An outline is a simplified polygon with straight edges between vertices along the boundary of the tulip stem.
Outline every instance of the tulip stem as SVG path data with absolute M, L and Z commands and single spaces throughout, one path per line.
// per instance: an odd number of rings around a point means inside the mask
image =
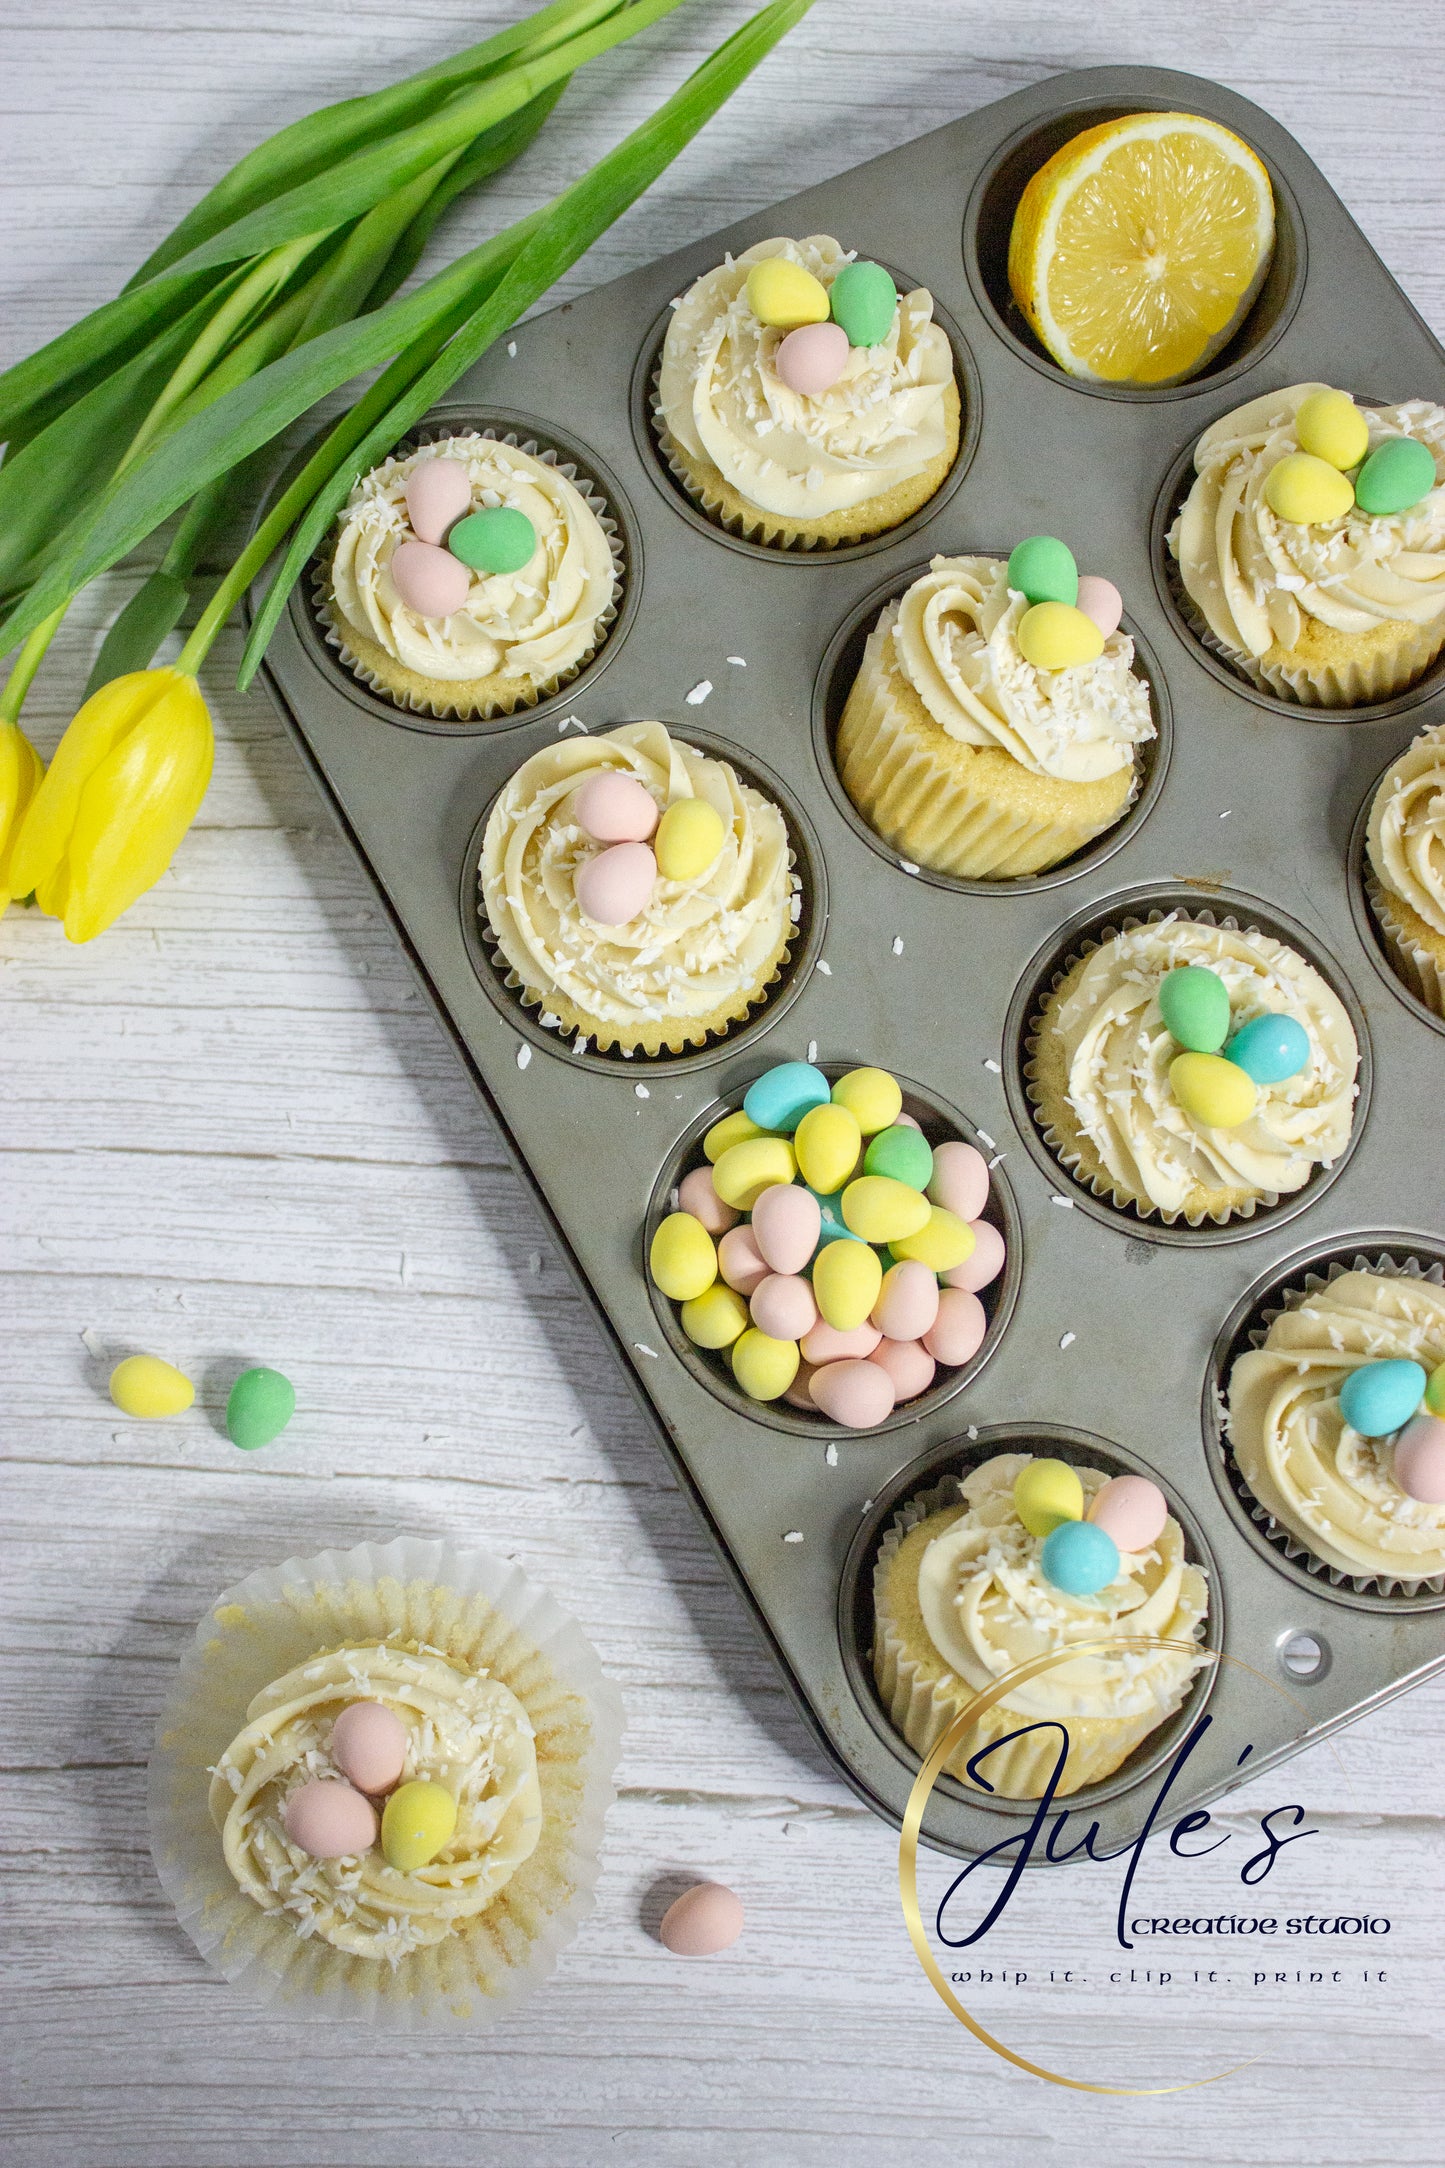
M 29 687 L 50 644 L 64 617 L 69 604 L 63 604 L 37 626 L 21 646 L 0 697 L 0 721 L 18 722 Z

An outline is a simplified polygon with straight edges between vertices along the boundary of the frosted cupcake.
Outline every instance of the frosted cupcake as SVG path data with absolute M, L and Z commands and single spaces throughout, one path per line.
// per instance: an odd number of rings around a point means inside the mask
M 1306 382 L 1257 399 L 1210 425 L 1195 448 L 1196 479 L 1168 539 L 1183 588 L 1205 637 L 1242 673 L 1264 688 L 1306 704 L 1342 709 L 1387 699 L 1419 679 L 1445 645 L 1445 407 L 1421 399 L 1379 408 L 1357 408 L 1347 394 Z
M 904 1509 L 883 1541 L 874 1572 L 874 1674 L 882 1702 L 897 1730 L 922 1758 L 974 1698 L 1003 1674 L 1039 1657 L 1108 1635 L 1127 1635 L 1132 1646 L 1081 1654 L 1012 1689 L 974 1720 L 944 1766 L 949 1774 L 1014 1799 L 1042 1796 L 1053 1774 L 1065 1726 L 1069 1748 L 1058 1792 L 1068 1794 L 1108 1778 L 1181 1703 L 1207 1656 L 1157 1644 L 1197 1641 L 1209 1610 L 1204 1572 L 1186 1559 L 1183 1532 L 1156 1486 L 1142 1478 L 1106 1479 L 1099 1471 L 1020 1453 L 994 1456 L 953 1486 L 958 1502 L 941 1502 L 937 1491 Z M 1059 1554 L 1053 1538 L 1066 1522 L 1089 1566 L 1082 1572 Z M 1032 1724 L 1042 1729 L 986 1754 L 983 1750 Z M 967 1763 L 984 1753 L 974 1778 Z
M 1378 790 L 1370 814 L 1367 836 L 1367 896 L 1397 972 L 1404 984 L 1438 1015 L 1445 1018 L 1445 724 L 1424 732 L 1391 768 Z
M 1119 628 L 1120 598 L 1110 583 L 1094 577 L 1081 582 L 1065 545 L 1039 536 L 1004 560 L 983 556 L 935 557 L 929 570 L 879 616 L 840 721 L 835 750 L 840 779 L 864 820 L 902 857 L 937 872 L 973 879 L 1018 877 L 1047 869 L 1074 855 L 1121 820 L 1138 789 L 1137 749 L 1156 735 L 1148 686 L 1134 671 L 1134 642 Z M 1045 546 L 1059 559 L 1048 593 L 1030 593 L 1029 553 Z M 1039 646 L 1040 618 L 1044 634 L 1072 636 L 1073 646 Z
M 556 691 L 595 653 L 616 615 L 621 559 L 614 525 L 594 492 L 560 461 L 469 431 L 387 460 L 358 482 L 343 513 L 319 592 L 319 612 L 342 658 L 362 681 L 414 711 L 460 719 L 508 714 Z
M 697 280 L 674 309 L 664 343 L 653 410 L 660 443 L 674 475 L 712 517 L 734 532 L 783 547 L 847 543 L 895 527 L 931 499 L 954 464 L 960 441 L 961 407 L 949 339 L 932 320 L 933 298 L 921 288 L 900 297 L 889 274 L 876 264 L 858 261 L 829 236 L 762 241 Z
M 480 865 L 482 932 L 496 948 L 524 1002 L 541 1009 L 544 1022 L 584 1044 L 650 1054 L 682 1052 L 741 1022 L 777 982 L 796 936 L 799 895 L 784 818 L 776 805 L 722 762 L 674 740 L 660 722 L 632 723 L 601 736 L 568 737 L 525 761 L 498 797 L 486 826 Z
M 1026 1069 L 1027 1088 L 1045 1137 L 1063 1164 L 1100 1197 L 1169 1223 L 1223 1223 L 1298 1190 L 1344 1152 L 1351 1132 L 1359 1052 L 1349 1015 L 1331 986 L 1295 952 L 1266 933 L 1170 916 L 1110 936 L 1073 964 L 1043 1004 Z

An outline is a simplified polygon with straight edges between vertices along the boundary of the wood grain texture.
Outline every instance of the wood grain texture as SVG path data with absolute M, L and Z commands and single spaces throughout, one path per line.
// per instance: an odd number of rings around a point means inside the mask
M 790 2164 L 1112 2162 L 1124 2146 L 1162 2163 L 1390 2165 L 1440 2160 L 1444 1686 L 1425 1687 L 1232 1799 L 1224 1826 L 1241 1857 L 1252 1814 L 1297 1798 L 1322 1834 L 1293 1903 L 1394 1913 L 1387 1982 L 1249 1985 L 1246 1977 L 1212 1998 L 1042 1977 L 1102 1957 L 1105 1867 L 1050 1879 L 997 1955 L 1031 1980 L 977 1990 L 983 2020 L 1055 2067 L 1099 2073 L 1119 2043 L 1166 2078 L 1250 2053 L 1261 2059 L 1227 2083 L 1170 2099 L 1116 2102 L 1044 2087 L 978 2047 L 939 2009 L 899 1924 L 894 1841 L 822 1764 L 623 1388 L 394 945 L 265 701 L 233 693 L 233 639 L 207 670 L 219 736 L 216 782 L 172 873 L 98 945 L 77 951 L 28 911 L 0 922 L 0 1396 L 6 1475 L 0 1728 L 6 1873 L 4 2158 L 21 2168 L 436 2168 L 574 2163 Z M 190 1628 L 220 1588 L 261 1562 L 403 1529 L 512 1552 L 571 1603 L 626 1695 L 630 1725 L 596 1913 L 538 2000 L 485 2043 L 399 2044 L 257 2016 L 202 1968 L 153 1879 L 144 1839 L 144 1765 L 157 1702 Z M 1402 0 L 1220 0 L 1211 8 L 1040 0 L 1003 11 L 968 0 L 821 0 L 790 42 L 563 285 L 576 292 L 1053 71 L 1115 60 L 1157 62 L 1217 77 L 1269 108 L 1317 160 L 1426 319 L 1445 329 L 1440 47 Z M 508 0 L 179 6 L 176 0 L 12 0 L 0 9 L 0 360 L 14 360 L 107 296 L 201 190 L 261 135 L 310 108 L 423 66 L 517 12 Z M 451 251 L 545 196 L 651 108 L 746 10 L 700 0 L 574 85 L 538 145 L 445 229 Z M 749 1930 L 726 1959 L 687 1966 L 663 1956 L 652 1931 L 678 1876 L 725 1878 L 745 1895 Z M 129 567 L 82 599 L 37 684 L 29 719 L 47 751 L 76 701 L 101 633 L 135 582 Z M 225 1389 L 241 1359 L 277 1362 L 299 1386 L 297 1423 L 264 1459 L 242 1459 L 220 1432 Z M 201 1382 L 195 1412 L 155 1429 L 121 1419 L 103 1393 L 109 1363 L 138 1346 L 168 1353 Z

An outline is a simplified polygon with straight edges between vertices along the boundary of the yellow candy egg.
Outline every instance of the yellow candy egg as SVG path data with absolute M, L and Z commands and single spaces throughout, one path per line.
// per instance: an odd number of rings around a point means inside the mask
M 791 1141 L 787 1138 L 761 1134 L 730 1146 L 714 1164 L 713 1175 L 714 1188 L 724 1203 L 740 1211 L 750 1211 L 760 1191 L 770 1185 L 792 1183 L 796 1173 L 796 1163 Z
M 848 1109 L 854 1115 L 864 1138 L 894 1125 L 902 1108 L 902 1092 L 896 1080 L 887 1072 L 875 1067 L 861 1067 L 848 1072 L 832 1086 L 831 1097 L 833 1102 Z
M 1077 1472 L 1063 1462 L 1050 1458 L 1037 1458 L 1029 1461 L 1016 1479 L 1013 1492 L 1014 1506 L 1019 1519 L 1030 1534 L 1044 1539 L 1062 1522 L 1082 1520 L 1084 1507 L 1083 1488 Z
M 1424 1394 L 1424 1408 L 1433 1415 L 1445 1418 L 1445 1362 L 1441 1362 L 1429 1375 Z
M 1368 427 L 1364 416 L 1345 392 L 1328 389 L 1312 393 L 1300 405 L 1295 418 L 1295 431 L 1302 450 L 1323 460 L 1338 471 L 1356 467 L 1365 457 L 1369 447 Z
M 707 1131 L 703 1141 L 704 1155 L 713 1166 L 733 1145 L 764 1135 L 764 1131 L 740 1108 L 722 1118 Z
M 1348 477 L 1324 459 L 1307 452 L 1286 454 L 1268 471 L 1263 488 L 1264 501 L 1277 516 L 1288 523 L 1307 525 L 1331 523 L 1347 514 L 1354 505 L 1354 488 Z
M 888 1176 L 864 1176 L 847 1185 L 840 1202 L 844 1224 L 866 1243 L 894 1244 L 925 1227 L 934 1208 L 921 1192 Z
M 1216 1054 L 1185 1052 L 1175 1057 L 1169 1067 L 1169 1079 L 1176 1101 L 1185 1112 L 1205 1127 L 1229 1129 L 1245 1123 L 1255 1111 L 1259 1091 L 1252 1077 L 1236 1064 Z
M 428 1865 L 453 1837 L 458 1817 L 455 1796 L 442 1784 L 420 1779 L 404 1783 L 390 1796 L 383 1811 L 381 1835 L 383 1853 L 388 1865 L 406 1873 Z
M 829 1243 L 816 1255 L 812 1270 L 812 1287 L 823 1322 L 841 1332 L 852 1332 L 867 1321 L 879 1297 L 883 1275 L 881 1262 L 875 1251 L 862 1242 L 855 1242 L 840 1238 Z
M 976 1238 L 972 1226 L 947 1209 L 934 1206 L 926 1223 L 914 1234 L 895 1239 L 890 1245 L 896 1258 L 920 1261 L 937 1273 L 947 1272 L 964 1263 L 972 1254 L 976 1245 Z
M 719 1280 L 699 1295 L 683 1302 L 680 1314 L 682 1329 L 690 1341 L 705 1349 L 718 1350 L 731 1345 L 749 1325 L 748 1306 L 739 1293 Z
M 731 1354 L 733 1373 L 738 1385 L 752 1399 L 764 1402 L 777 1399 L 785 1393 L 796 1377 L 801 1359 L 797 1342 L 774 1338 L 751 1326 L 733 1344 Z
M 711 867 L 723 848 L 726 832 L 721 816 L 707 800 L 695 797 L 676 800 L 664 811 L 652 841 L 660 875 L 668 879 L 681 882 L 697 879 Z
M 1093 661 L 1103 653 L 1104 635 L 1097 623 L 1076 606 L 1048 599 L 1033 605 L 1022 614 L 1017 629 L 1018 646 L 1025 660 L 1037 669 L 1053 671 Z
M 717 1279 L 717 1256 L 715 1244 L 701 1222 L 689 1213 L 678 1211 L 665 1216 L 654 1234 L 648 1258 L 653 1282 L 666 1297 L 679 1302 L 691 1301 L 705 1293 Z
M 804 268 L 783 257 L 770 257 L 751 266 L 746 283 L 747 302 L 761 323 L 785 330 L 828 320 L 830 311 L 829 294 L 820 281 Z
M 829 1102 L 813 1107 L 805 1114 L 794 1135 L 794 1147 L 802 1180 L 812 1189 L 827 1196 L 841 1188 L 854 1173 L 862 1150 L 862 1133 L 857 1117 L 847 1106 Z
M 195 1386 L 181 1371 L 158 1357 L 143 1354 L 124 1359 L 111 1373 L 109 1388 L 112 1401 L 123 1413 L 138 1419 L 156 1419 L 179 1414 L 192 1406 Z

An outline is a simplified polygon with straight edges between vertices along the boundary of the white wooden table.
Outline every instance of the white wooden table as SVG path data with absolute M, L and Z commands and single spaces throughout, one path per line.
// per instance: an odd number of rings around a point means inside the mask
M 236 642 L 223 641 L 206 673 L 220 739 L 213 789 L 171 875 L 93 948 L 72 949 L 31 911 L 0 924 L 0 1423 L 7 1459 L 1 1724 L 6 1990 L 2 2158 L 32 2168 L 291 2168 L 291 2164 L 641 2163 L 1110 2162 L 1425 2164 L 1442 2160 L 1441 1762 L 1445 1685 L 1424 1688 L 1346 1734 L 1338 1765 L 1326 1748 L 1236 1798 L 1237 1814 L 1298 1798 L 1321 1831 L 1312 1901 L 1395 1912 L 1387 1988 L 1270 1992 L 1248 2004 L 1253 2069 L 1203 2092 L 1125 2103 L 1061 2091 L 1009 2069 L 946 2016 L 917 1968 L 899 1920 L 895 1840 L 824 1767 L 619 1382 L 387 931 L 264 699 L 231 690 Z M 536 2003 L 483 2042 L 397 2043 L 259 2017 L 200 1965 L 153 1880 L 144 1833 L 144 1767 L 156 1704 L 186 1636 L 219 1588 L 261 1562 L 405 1528 L 510 1551 L 572 1602 L 626 1695 L 630 1724 L 596 1914 Z M 1214 5 L 825 1 L 657 188 L 572 274 L 576 291 L 1050 72 L 1112 60 L 1161 62 L 1220 77 L 1296 132 L 1436 330 L 1445 329 L 1441 128 L 1445 62 L 1427 10 L 1395 0 L 1216 0 Z M 510 0 L 436 0 L 414 13 L 366 0 L 225 0 L 199 11 L 170 0 L 3 0 L 0 73 L 4 360 L 17 358 L 112 291 L 206 184 L 280 121 L 433 60 L 515 12 Z M 657 101 L 745 10 L 702 0 L 573 87 L 539 145 L 447 230 L 457 247 L 550 192 Z M 1171 2025 L 1161 2057 L 1179 2049 L 1179 2003 L 1061 1985 L 986 2008 L 1054 2067 L 1106 2077 L 1122 2036 Z M 727 1879 L 748 1905 L 745 1939 L 717 1962 L 682 1965 L 653 1939 L 659 1892 L 680 1874 Z M 283 1443 L 251 1460 L 217 1431 L 226 1385 L 243 1359 L 276 1363 L 296 1380 L 302 1409 Z M 28 717 L 48 753 L 132 574 L 88 594 L 42 674 Z M 103 1390 L 110 1361 L 135 1347 L 164 1351 L 202 1383 L 188 1419 L 149 1428 L 119 1418 Z M 1061 1876 L 1034 1962 L 1104 1949 L 1097 1885 Z M 1238 2003 L 1188 2002 L 1194 2072 L 1241 2052 Z

